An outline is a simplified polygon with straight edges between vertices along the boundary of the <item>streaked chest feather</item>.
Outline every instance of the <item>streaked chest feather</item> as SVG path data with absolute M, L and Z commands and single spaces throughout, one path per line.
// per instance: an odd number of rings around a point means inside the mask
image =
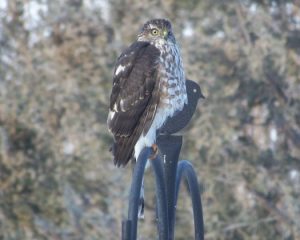
M 160 103 L 158 109 L 162 108 L 166 110 L 166 115 L 171 116 L 177 111 L 180 111 L 187 102 L 185 73 L 184 73 L 183 66 L 179 50 L 176 44 L 165 44 L 157 46 L 161 49 L 161 54 L 159 60 L 159 79 L 160 83 L 159 87 L 161 92 Z
M 176 112 L 183 109 L 184 104 L 187 104 L 186 83 L 182 62 L 179 51 L 176 45 L 173 44 L 166 46 L 166 44 L 159 44 L 155 46 L 161 50 L 161 54 L 159 60 L 159 74 L 158 79 L 159 83 L 160 99 L 159 104 L 157 108 L 156 113 L 151 126 L 148 132 L 141 135 L 135 147 L 135 157 L 137 157 L 144 146 L 151 146 L 156 140 L 156 131 L 161 128 L 166 121 L 168 117 L 172 117 Z
M 168 117 L 172 117 L 177 111 L 182 111 L 184 104 L 187 104 L 186 83 L 181 57 L 178 49 L 175 44 L 159 44 L 155 46 L 160 49 L 161 53 L 159 60 L 159 74 L 158 78 L 159 84 L 160 98 L 158 107 L 150 129 L 146 137 L 151 142 L 155 141 L 156 130 L 162 127 Z

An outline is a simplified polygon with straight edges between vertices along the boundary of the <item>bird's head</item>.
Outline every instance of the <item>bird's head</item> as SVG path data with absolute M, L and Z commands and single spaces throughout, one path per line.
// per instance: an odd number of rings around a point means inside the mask
M 156 43 L 168 41 L 175 42 L 175 38 L 172 32 L 172 28 L 171 24 L 168 20 L 164 19 L 154 19 L 146 22 L 143 26 L 139 34 L 138 35 L 138 41 L 144 41 Z

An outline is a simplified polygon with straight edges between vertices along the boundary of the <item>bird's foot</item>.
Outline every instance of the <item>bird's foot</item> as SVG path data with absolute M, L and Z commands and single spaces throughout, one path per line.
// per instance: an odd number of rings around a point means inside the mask
M 157 144 L 152 144 L 152 146 L 151 147 L 153 152 L 151 154 L 149 158 L 150 160 L 154 160 L 157 156 L 159 152 L 159 149 Z

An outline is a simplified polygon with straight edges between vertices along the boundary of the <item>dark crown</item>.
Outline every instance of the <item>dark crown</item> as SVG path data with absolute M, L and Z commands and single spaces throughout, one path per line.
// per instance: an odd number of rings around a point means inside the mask
M 168 20 L 164 19 L 153 19 L 148 21 L 143 25 L 142 30 L 143 31 L 144 31 L 150 28 L 151 24 L 152 25 L 158 28 L 159 29 L 164 29 L 171 30 L 172 28 L 171 24 Z

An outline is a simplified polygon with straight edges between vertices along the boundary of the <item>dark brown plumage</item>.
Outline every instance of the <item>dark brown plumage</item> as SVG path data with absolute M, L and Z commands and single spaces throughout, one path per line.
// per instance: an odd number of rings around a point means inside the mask
M 160 53 L 157 48 L 146 42 L 134 42 L 129 48 L 124 51 L 117 61 L 115 73 L 120 66 L 126 66 L 125 70 L 114 75 L 113 82 L 113 87 L 110 99 L 110 110 L 113 117 L 108 119 L 108 124 L 109 128 L 115 137 L 115 141 L 112 147 L 112 152 L 114 156 L 114 162 L 117 166 L 126 165 L 132 155 L 134 145 L 143 131 L 147 132 L 153 119 L 155 111 L 149 111 L 149 108 L 156 108 L 159 97 L 152 97 L 159 92 L 155 89 L 157 74 L 157 59 Z
M 171 23 L 164 19 L 154 19 L 145 23 L 135 42 L 121 54 L 116 63 L 113 80 L 113 85 L 110 100 L 110 108 L 108 118 L 108 125 L 109 129 L 114 136 L 114 142 L 112 148 L 115 166 L 125 166 L 133 155 L 137 158 L 142 149 L 155 143 L 156 139 L 156 132 L 160 129 L 167 119 L 176 112 L 181 110 L 187 101 L 184 72 L 180 55 L 179 50 L 172 32 Z

